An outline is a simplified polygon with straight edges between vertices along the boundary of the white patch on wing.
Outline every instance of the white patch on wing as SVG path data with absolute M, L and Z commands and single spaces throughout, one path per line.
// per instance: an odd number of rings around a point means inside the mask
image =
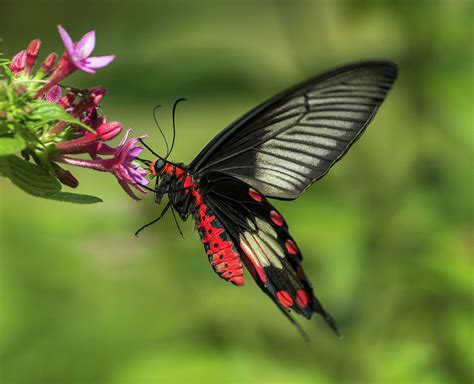
M 267 258 L 264 252 L 260 247 L 256 240 L 254 235 L 249 232 L 244 232 L 243 237 L 243 239 L 241 236 L 241 240 L 248 245 L 248 247 L 250 251 L 249 253 L 259 265 L 263 267 L 268 266 L 270 266 L 270 262 Z
M 277 234 L 274 228 L 267 222 L 258 217 L 256 219 L 257 226 L 259 229 L 259 230 L 263 231 L 267 234 L 275 238 L 277 238 Z
M 276 268 L 282 269 L 283 265 L 280 259 L 284 259 L 285 253 L 277 239 L 278 236 L 274 228 L 267 222 L 258 217 L 255 219 L 256 225 L 256 232 L 244 232 L 240 237 L 241 245 L 244 249 L 244 252 L 262 267 L 269 266 L 271 265 Z

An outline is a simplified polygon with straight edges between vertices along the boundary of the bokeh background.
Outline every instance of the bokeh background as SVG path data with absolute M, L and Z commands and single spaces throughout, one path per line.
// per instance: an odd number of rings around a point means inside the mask
M 170 133 L 172 101 L 186 97 L 177 114 L 177 144 L 171 159 L 188 163 L 207 142 L 227 124 L 267 97 L 328 68 L 366 58 L 388 58 L 398 62 L 402 71 L 396 85 L 365 135 L 332 171 L 295 202 L 277 203 L 305 255 L 304 265 L 323 303 L 338 321 L 346 337 L 340 342 L 318 318 L 300 322 L 313 341 L 308 345 L 250 279 L 242 289 L 220 280 L 212 271 L 191 221 L 183 225 L 186 240 L 181 239 L 171 216 L 134 238 L 134 230 L 160 213 L 151 196 L 138 203 L 128 198 L 111 175 L 75 171 L 81 182 L 78 192 L 99 195 L 105 202 L 94 206 L 78 206 L 32 198 L 1 179 L 0 342 L 0 382 L 5 383 L 111 383 L 470 383 L 474 378 L 472 226 L 473 208 L 473 123 L 473 1 L 81 1 L 2 1 L 0 6 L 0 35 L 5 39 L 1 49 L 9 56 L 24 48 L 32 37 L 43 39 L 42 54 L 62 49 L 55 25 L 63 24 L 76 40 L 89 30 L 97 30 L 96 54 L 117 54 L 116 62 L 92 76 L 77 73 L 68 81 L 79 88 L 101 84 L 109 90 L 102 107 L 107 116 L 150 136 L 149 144 L 162 153 L 165 148 L 150 114 L 154 105 L 163 104 L 158 120 Z

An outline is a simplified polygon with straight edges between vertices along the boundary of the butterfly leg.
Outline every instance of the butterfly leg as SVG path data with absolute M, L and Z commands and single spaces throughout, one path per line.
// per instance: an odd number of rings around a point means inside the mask
M 166 214 L 167 210 L 171 207 L 171 204 L 172 203 L 168 202 L 162 211 L 159 217 L 141 227 L 135 232 L 135 236 L 138 237 L 138 234 L 144 229 L 150 226 L 158 221 Z

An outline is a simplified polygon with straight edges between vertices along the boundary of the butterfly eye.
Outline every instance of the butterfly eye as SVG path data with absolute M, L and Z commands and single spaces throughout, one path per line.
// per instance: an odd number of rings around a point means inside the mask
M 162 159 L 158 159 L 155 163 L 154 168 L 155 166 L 155 171 L 157 174 L 160 173 L 161 170 L 165 164 L 165 161 Z

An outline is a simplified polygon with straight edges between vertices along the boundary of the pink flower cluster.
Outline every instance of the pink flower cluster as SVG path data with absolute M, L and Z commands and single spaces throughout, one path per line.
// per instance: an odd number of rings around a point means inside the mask
M 115 59 L 114 55 L 94 57 L 90 56 L 95 46 L 95 31 L 88 32 L 75 44 L 63 27 L 58 26 L 58 30 L 65 47 L 65 52 L 58 61 L 55 53 L 49 54 L 40 66 L 40 77 L 45 80 L 43 86 L 36 91 L 35 99 L 45 99 L 58 105 L 91 129 L 87 130 L 77 125 L 71 130 L 71 124 L 63 121 L 58 121 L 48 133 L 54 143 L 56 150 L 50 154 L 50 159 L 53 163 L 53 168 L 58 178 L 62 183 L 71 187 L 76 187 L 78 183 L 77 179 L 68 171 L 61 168 L 57 163 L 62 163 L 111 173 L 115 176 L 122 187 L 132 198 L 138 199 L 132 188 L 143 194 L 148 181 L 145 177 L 147 173 L 135 161 L 144 148 L 137 146 L 139 138 L 132 138 L 128 139 L 131 129 L 128 129 L 117 147 L 110 146 L 105 142 L 117 137 L 122 132 L 122 124 L 114 121 L 108 122 L 106 116 L 99 116 L 99 104 L 105 94 L 105 89 L 101 87 L 95 87 L 84 90 L 79 90 L 68 88 L 64 95 L 58 83 L 77 69 L 92 74 L 99 68 L 105 67 Z M 30 75 L 36 62 L 41 44 L 40 40 L 35 39 L 29 44 L 28 48 L 15 55 L 10 65 L 10 69 L 15 76 L 22 74 Z M 88 155 L 90 159 L 77 158 L 73 155 Z

